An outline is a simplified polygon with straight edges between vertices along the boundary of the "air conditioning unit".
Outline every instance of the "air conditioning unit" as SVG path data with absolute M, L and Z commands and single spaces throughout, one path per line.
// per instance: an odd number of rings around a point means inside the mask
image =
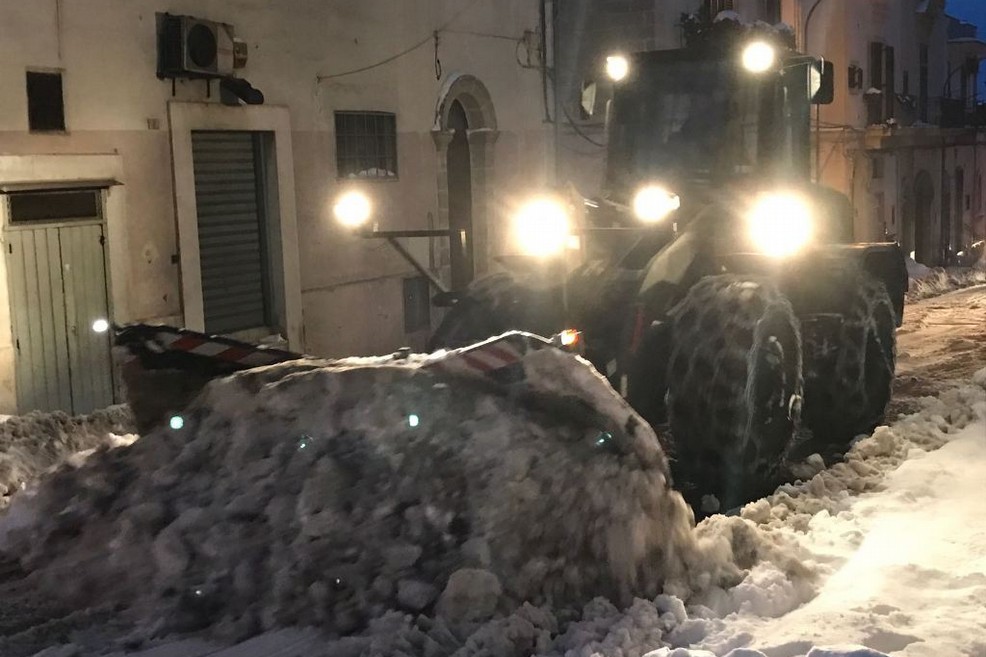
M 181 15 L 157 14 L 158 78 L 222 78 L 232 75 L 236 61 L 234 54 L 236 47 L 234 29 L 232 25 Z

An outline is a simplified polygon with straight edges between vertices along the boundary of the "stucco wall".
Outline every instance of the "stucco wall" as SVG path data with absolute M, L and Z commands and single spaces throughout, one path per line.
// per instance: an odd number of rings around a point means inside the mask
M 268 104 L 287 107 L 290 117 L 298 235 L 304 346 L 310 352 L 335 355 L 385 352 L 405 344 L 401 300 L 402 278 L 413 271 L 382 243 L 356 239 L 334 226 L 330 216 L 331 199 L 341 187 L 335 173 L 334 110 L 377 110 L 397 113 L 399 180 L 365 183 L 376 202 L 376 219 L 382 227 L 425 227 L 439 215 L 437 154 L 431 134 L 439 92 L 446 77 L 469 72 L 487 86 L 496 110 L 500 135 L 494 153 L 492 221 L 502 221 L 504 201 L 544 181 L 545 149 L 540 72 L 519 67 L 515 56 L 527 47 L 515 40 L 538 25 L 537 3 L 523 0 L 454 2 L 450 0 L 365 0 L 349 3 L 314 0 L 161 0 L 88 0 L 84 3 L 38 0 L 0 3 L 0 154 L 113 153 L 119 155 L 127 192 L 123 278 L 127 292 L 114 308 L 116 321 L 181 321 L 180 266 L 171 260 L 177 253 L 174 187 L 167 107 L 170 101 L 219 102 L 216 83 L 208 99 L 203 81 L 179 81 L 172 97 L 172 84 L 155 78 L 155 12 L 165 11 L 231 23 L 249 46 L 249 64 L 240 74 L 264 92 Z M 27 68 L 63 69 L 67 134 L 28 134 L 24 74 Z M 393 62 L 358 74 L 322 80 L 316 79 L 378 62 L 425 40 L 425 44 Z M 440 26 L 438 55 L 442 74 L 436 79 L 436 52 L 430 35 Z M 427 256 L 428 244 L 415 244 L 415 251 Z

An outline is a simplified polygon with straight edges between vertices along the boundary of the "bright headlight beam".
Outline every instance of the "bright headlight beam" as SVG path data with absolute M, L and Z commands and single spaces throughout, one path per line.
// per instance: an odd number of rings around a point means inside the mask
M 629 61 L 624 55 L 611 55 L 606 58 L 606 74 L 613 82 L 618 82 L 626 78 L 629 72 Z
M 357 191 L 350 191 L 342 194 L 336 201 L 333 208 L 334 216 L 339 223 L 348 228 L 357 228 L 363 225 L 369 220 L 372 210 L 372 206 L 368 197 L 364 193 Z
M 92 328 L 93 332 L 98 333 L 103 333 L 107 332 L 110 326 L 108 320 L 101 318 L 93 321 Z
M 541 198 L 532 201 L 523 206 L 514 219 L 514 229 L 517 244 L 523 254 L 541 257 L 546 257 L 558 254 L 567 247 L 571 231 L 571 222 L 565 207 L 558 201 L 548 198 Z
M 765 195 L 758 200 L 748 216 L 750 237 L 755 247 L 765 254 L 774 257 L 785 257 L 795 254 L 808 244 L 813 234 L 813 218 L 811 209 L 805 200 L 793 194 L 778 193 Z
M 742 63 L 744 68 L 751 73 L 764 73 L 774 66 L 776 59 L 776 49 L 768 43 L 763 41 L 755 41 L 746 46 L 742 54 Z
M 655 223 L 661 221 L 680 207 L 680 197 L 657 185 L 651 185 L 638 190 L 633 200 L 633 212 L 638 219 L 646 223 Z

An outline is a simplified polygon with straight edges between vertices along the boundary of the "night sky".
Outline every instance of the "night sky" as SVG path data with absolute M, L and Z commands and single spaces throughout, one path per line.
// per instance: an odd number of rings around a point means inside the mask
M 986 1 L 982 0 L 947 0 L 947 12 L 951 15 L 975 24 L 980 27 L 980 37 L 984 37 L 984 30 L 986 30 Z
M 975 24 L 979 27 L 979 38 L 986 41 L 986 0 L 947 0 L 946 9 L 947 13 L 953 16 Z M 981 99 L 985 95 L 984 90 L 986 87 L 986 75 L 980 74 L 980 95 Z

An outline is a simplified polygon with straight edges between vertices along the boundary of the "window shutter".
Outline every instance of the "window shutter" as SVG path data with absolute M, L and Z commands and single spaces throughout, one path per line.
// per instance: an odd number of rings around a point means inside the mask
M 870 44 L 870 86 L 881 91 L 884 87 L 884 46 L 882 43 L 874 42 Z
M 885 108 L 885 119 L 895 118 L 896 90 L 895 49 L 890 46 L 884 46 L 885 72 L 884 88 Z
M 266 221 L 257 162 L 257 147 L 254 134 L 247 132 L 194 132 L 192 137 L 203 295 L 206 331 L 220 334 L 268 326 L 267 271 L 265 255 Z

